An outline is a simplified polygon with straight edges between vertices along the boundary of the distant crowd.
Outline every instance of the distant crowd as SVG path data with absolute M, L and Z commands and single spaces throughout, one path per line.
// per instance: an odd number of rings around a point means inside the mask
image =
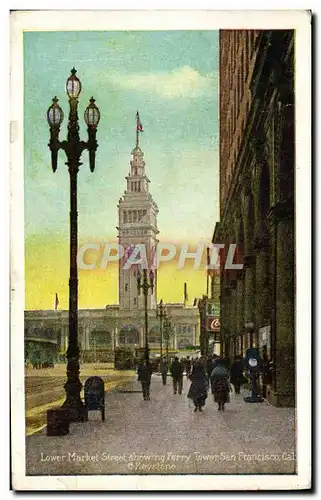
M 166 386 L 169 373 L 172 379 L 174 394 L 182 394 L 185 373 L 186 379 L 191 382 L 186 396 L 194 402 L 194 411 L 203 411 L 209 391 L 211 391 L 215 403 L 217 403 L 219 411 L 224 411 L 226 403 L 230 402 L 230 394 L 233 385 L 235 394 L 240 394 L 240 389 L 243 384 L 248 384 L 248 374 L 243 361 L 242 357 L 236 357 L 230 367 L 229 359 L 215 356 L 210 357 L 202 356 L 196 360 L 188 356 L 180 359 L 176 357 L 169 360 L 165 357 L 161 358 L 159 365 L 159 371 L 162 377 L 162 383 Z M 153 370 L 150 362 L 144 359 L 138 367 L 138 380 L 141 382 L 144 400 L 150 400 L 150 387 Z M 270 363 L 265 353 L 263 356 L 261 369 L 263 386 L 263 393 L 266 393 L 266 386 L 270 381 Z

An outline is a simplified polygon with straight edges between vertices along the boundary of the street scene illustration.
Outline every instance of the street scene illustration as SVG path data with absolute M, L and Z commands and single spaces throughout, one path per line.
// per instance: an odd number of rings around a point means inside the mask
M 26 475 L 32 476 L 184 474 L 297 474 L 296 440 L 295 293 L 295 153 L 294 30 L 225 29 L 213 31 L 25 31 L 23 37 L 24 61 L 24 188 L 25 296 L 24 327 Z

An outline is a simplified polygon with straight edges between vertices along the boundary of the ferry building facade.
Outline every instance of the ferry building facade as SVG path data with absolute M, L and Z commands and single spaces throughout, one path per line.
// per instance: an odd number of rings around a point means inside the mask
M 78 313 L 78 335 L 82 361 L 89 362 L 112 360 L 115 347 L 145 347 L 144 296 L 138 294 L 137 285 L 138 265 L 124 266 L 125 259 L 129 257 L 132 250 L 137 244 L 144 245 L 147 257 L 154 254 L 158 241 L 158 233 L 157 222 L 158 208 L 149 191 L 150 182 L 145 171 L 144 155 L 139 145 L 137 132 L 136 145 L 132 152 L 130 164 L 130 171 L 126 179 L 127 185 L 118 205 L 118 243 L 124 247 L 124 258 L 119 261 L 119 305 L 107 305 L 104 309 L 80 309 Z M 68 344 L 68 310 L 25 310 L 25 361 L 35 359 L 39 362 L 62 360 Z M 169 303 L 164 305 L 172 326 L 172 334 L 169 341 L 169 349 L 178 349 L 199 344 L 199 322 L 197 307 L 186 307 L 184 303 Z M 157 273 L 155 273 L 154 291 L 148 295 L 148 340 L 151 351 L 159 352 L 161 340 L 160 321 L 156 314 L 157 302 Z M 165 341 L 162 348 L 165 350 Z

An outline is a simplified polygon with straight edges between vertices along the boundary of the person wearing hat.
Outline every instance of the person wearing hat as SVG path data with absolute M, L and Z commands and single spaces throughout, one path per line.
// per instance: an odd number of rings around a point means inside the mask
M 229 396 L 230 389 L 229 378 L 229 374 L 228 370 L 226 366 L 225 360 L 217 360 L 214 368 L 211 374 L 211 379 L 212 391 L 214 398 L 214 402 L 218 403 L 218 411 L 225 411 L 225 404 L 230 401 L 230 394 Z

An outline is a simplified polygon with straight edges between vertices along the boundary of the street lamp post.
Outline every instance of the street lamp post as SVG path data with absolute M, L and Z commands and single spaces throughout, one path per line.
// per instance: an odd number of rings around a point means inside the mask
M 164 326 L 164 336 L 166 344 L 166 350 L 167 364 L 169 364 L 168 354 L 169 340 L 171 332 L 172 326 L 170 321 L 168 317 L 165 317 Z
M 145 357 L 146 361 L 149 361 L 149 354 L 148 331 L 148 309 L 147 298 L 150 289 L 153 294 L 154 284 L 154 274 L 152 269 L 149 274 L 149 280 L 148 278 L 146 268 L 143 271 L 143 282 L 142 277 L 140 271 L 138 271 L 137 278 L 137 288 L 139 296 L 142 290 L 143 291 L 144 299 L 145 324 Z
M 160 322 L 160 356 L 162 359 L 162 355 L 163 351 L 162 352 L 163 344 L 163 321 L 166 317 L 166 312 L 165 308 L 163 304 L 163 300 L 161 300 L 157 307 L 156 312 L 158 318 L 159 316 Z
M 51 160 L 53 172 L 57 170 L 58 151 L 61 149 L 65 151 L 70 179 L 70 268 L 69 291 L 69 328 L 67 356 L 67 381 L 65 385 L 66 397 L 63 408 L 67 409 L 71 421 L 83 420 L 83 403 L 80 396 L 82 385 L 79 378 L 79 356 L 78 333 L 78 283 L 77 260 L 78 239 L 77 184 L 77 175 L 81 164 L 80 160 L 83 150 L 89 150 L 89 165 L 92 173 L 95 167 L 95 155 L 98 145 L 96 139 L 97 126 L 100 119 L 100 113 L 92 97 L 88 106 L 85 111 L 84 118 L 87 126 L 88 136 L 88 142 L 81 141 L 79 135 L 78 112 L 78 97 L 82 88 L 81 83 L 76 74 L 76 69 L 72 68 L 71 74 L 66 83 L 66 91 L 69 98 L 69 112 L 67 140 L 59 141 L 60 126 L 64 117 L 63 112 L 58 103 L 57 97 L 52 98 L 53 102 L 47 112 L 47 118 L 50 128 L 50 138 L 49 147 L 51 151 Z
M 199 299 L 198 304 L 199 313 L 200 317 L 200 345 L 201 355 L 207 355 L 208 353 L 208 334 L 206 328 L 206 301 L 207 297 L 203 295 L 203 298 Z

